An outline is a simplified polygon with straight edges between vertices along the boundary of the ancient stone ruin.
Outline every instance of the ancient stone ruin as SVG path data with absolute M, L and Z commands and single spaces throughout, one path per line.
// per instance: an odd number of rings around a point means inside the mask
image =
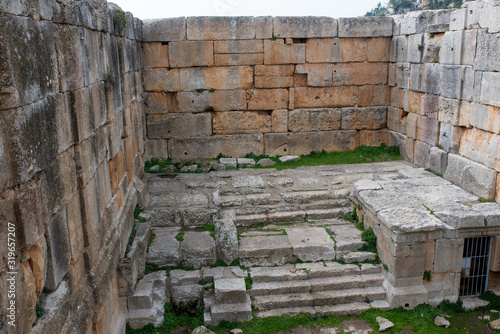
M 499 288 L 500 258 L 500 2 L 491 0 L 467 2 L 462 9 L 412 12 L 401 16 L 346 18 L 316 17 L 194 17 L 141 21 L 105 0 L 0 0 L 0 333 L 124 333 L 127 322 L 133 328 L 162 323 L 165 302 L 203 308 L 207 325 L 284 314 L 353 314 L 371 308 L 413 307 L 424 302 L 433 304 Z M 181 160 L 212 159 L 221 154 L 239 159 L 247 154 L 277 156 L 306 154 L 312 151 L 343 151 L 383 144 L 398 146 L 405 161 L 370 164 L 305 167 L 291 170 L 259 169 L 186 174 L 145 174 L 145 162 L 153 158 Z M 377 237 L 376 252 L 364 249 L 360 231 L 343 217 L 354 210 L 366 229 L 371 227 Z M 179 266 L 175 271 L 157 270 L 145 275 L 146 264 L 160 267 Z M 144 208 L 136 220 L 134 209 Z M 379 256 L 381 263 L 367 263 Z

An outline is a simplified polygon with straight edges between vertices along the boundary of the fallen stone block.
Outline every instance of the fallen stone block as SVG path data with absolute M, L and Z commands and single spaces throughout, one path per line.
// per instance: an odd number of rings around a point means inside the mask
M 216 303 L 221 304 L 230 304 L 245 303 L 247 299 L 247 295 L 246 290 L 245 281 L 243 277 L 238 277 L 234 278 L 222 278 L 214 280 L 214 287 L 215 299 Z
M 234 260 L 238 258 L 238 236 L 236 227 L 234 224 L 233 219 L 227 218 L 222 219 L 216 219 L 214 223 L 215 229 L 216 250 L 216 254 L 218 259 L 222 259 L 226 264 L 230 264 Z
M 382 332 L 394 327 L 394 324 L 390 321 L 389 320 L 382 317 L 376 317 L 376 320 L 379 325 L 379 332 Z
M 238 158 L 237 161 L 238 161 L 238 165 L 239 167 L 243 167 L 248 168 L 246 167 L 251 167 L 255 166 L 255 161 L 254 159 L 244 158 Z
M 227 167 L 231 167 L 236 168 L 237 166 L 237 159 L 235 158 L 220 158 L 219 161 L 220 163 L 225 165 Z
M 445 319 L 444 317 L 438 316 L 434 319 L 434 322 L 437 326 L 442 327 L 448 328 L 450 326 L 450 322 Z
M 203 266 L 212 264 L 216 261 L 215 250 L 215 242 L 209 232 L 186 232 L 184 235 L 184 239 L 181 243 L 180 251 L 182 255 L 182 263 L 188 266 L 192 266 L 197 269 L 201 268 Z
M 181 259 L 180 248 L 180 244 L 176 237 L 178 233 L 177 231 L 174 232 L 166 230 L 158 229 L 154 229 L 155 238 L 149 249 L 147 255 L 147 262 L 161 266 L 174 266 L 179 264 Z
M 295 161 L 299 161 L 300 159 L 300 157 L 298 156 L 284 156 L 279 158 L 279 159 L 283 165 L 289 162 Z
M 208 329 L 204 326 L 200 326 L 196 328 L 190 333 L 193 334 L 215 334 L 215 333 Z

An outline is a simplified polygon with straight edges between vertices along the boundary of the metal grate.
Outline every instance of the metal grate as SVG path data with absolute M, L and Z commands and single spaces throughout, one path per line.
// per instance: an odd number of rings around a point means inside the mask
M 466 238 L 464 244 L 460 285 L 460 296 L 473 296 L 478 295 L 486 291 L 488 280 L 489 267 L 492 237 L 477 237 L 475 238 Z

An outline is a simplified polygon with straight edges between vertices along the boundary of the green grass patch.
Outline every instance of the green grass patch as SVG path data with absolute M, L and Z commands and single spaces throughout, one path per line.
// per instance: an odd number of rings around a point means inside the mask
M 208 284 L 208 282 L 203 279 L 200 279 L 198 283 L 200 285 L 204 286 Z
M 283 223 L 278 223 L 275 225 L 280 226 L 291 226 L 297 224 L 293 222 L 285 222 Z
M 185 232 L 179 232 L 175 238 L 180 242 L 183 242 L 184 240 L 184 238 Z
M 151 246 L 155 239 L 156 236 L 153 232 L 149 240 L 148 241 L 148 250 L 150 246 Z
M 477 201 L 481 203 L 485 203 L 496 202 L 493 200 L 489 200 L 483 197 L 479 197 Z
M 248 290 L 252 289 L 253 281 L 253 280 L 249 274 L 246 278 L 245 276 L 245 282 L 246 290 Z
M 279 156 L 273 157 L 266 155 L 257 155 L 253 153 L 249 153 L 244 157 L 253 159 L 257 162 L 262 159 L 268 158 L 277 163 L 272 166 L 265 167 L 258 165 L 250 168 L 274 168 L 278 170 L 291 169 L 303 166 L 313 166 L 326 165 L 345 164 L 366 163 L 403 160 L 397 146 L 388 146 L 384 143 L 379 146 L 361 146 L 351 151 L 336 152 L 314 151 L 306 155 L 301 155 L 301 160 L 290 162 L 283 165 L 279 159 Z M 145 163 L 145 172 L 150 173 L 164 173 L 164 168 L 172 163 L 172 159 L 163 160 L 153 159 Z M 160 167 L 158 171 L 150 171 L 150 168 L 158 164 Z M 230 157 L 221 153 L 214 159 L 227 158 Z M 182 161 L 186 165 L 192 164 L 194 161 Z M 228 166 L 227 170 L 236 170 L 240 168 L 229 168 Z M 175 169 L 174 173 L 180 173 L 180 169 Z M 201 172 L 200 169 L 195 172 Z
M 431 282 L 432 278 L 432 274 L 431 271 L 427 270 L 425 272 L 424 270 L 423 276 L 423 280 L 429 282 Z
M 214 224 L 207 224 L 202 227 L 207 231 L 209 231 L 211 236 L 212 236 L 213 239 L 215 239 L 215 228 Z
M 362 236 L 362 241 L 367 242 L 361 247 L 360 247 L 359 251 L 363 251 L 377 253 L 376 242 L 377 244 L 377 238 L 372 228 L 371 227 L 367 229 L 362 231 L 361 238 Z
M 429 168 L 425 169 L 426 171 L 431 173 L 439 177 L 443 178 L 445 177 L 441 174 L 436 172 Z
M 439 219 L 440 219 L 439 216 L 436 215 L 434 211 L 424 204 L 421 205 L 432 215 Z

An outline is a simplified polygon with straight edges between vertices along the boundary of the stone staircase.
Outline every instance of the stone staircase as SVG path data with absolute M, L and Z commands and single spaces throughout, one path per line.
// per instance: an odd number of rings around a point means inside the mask
M 291 316 L 303 313 L 314 315 L 349 314 L 361 313 L 371 307 L 387 308 L 385 291 L 382 287 L 383 278 L 380 265 L 367 264 L 357 265 L 344 265 L 332 262 L 290 264 L 278 267 L 264 267 L 252 268 L 250 272 L 253 282 L 252 288 L 248 292 L 252 298 L 254 307 L 257 311 L 256 316 L 263 317 L 287 315 Z
M 148 183 L 151 198 L 149 206 L 143 215 L 151 224 L 156 237 L 148 251 L 148 258 L 159 265 L 193 265 L 198 271 L 184 274 L 178 270 L 171 272 L 170 289 L 173 302 L 194 300 L 198 296 L 203 302 L 206 324 L 216 325 L 221 321 L 246 321 L 252 319 L 252 305 L 256 316 L 263 317 L 307 313 L 312 315 L 349 314 L 359 313 L 371 307 L 388 308 L 385 291 L 382 285 L 384 278 L 381 265 L 361 262 L 376 259 L 376 254 L 358 251 L 363 244 L 360 231 L 351 223 L 342 218 L 353 209 L 348 197 L 353 184 L 360 179 L 392 179 L 400 168 L 409 168 L 405 163 L 380 164 L 308 167 L 282 171 L 268 170 L 255 170 L 216 172 L 205 174 L 183 174 L 165 178 L 153 176 Z M 221 259 L 220 254 L 236 254 L 231 258 L 223 258 L 228 263 L 237 258 L 247 270 L 236 267 L 208 267 L 217 259 Z M 201 228 L 214 223 L 215 236 Z M 244 286 L 247 275 L 254 282 L 249 290 Z M 202 287 L 196 282 L 201 280 L 214 284 Z M 225 238 L 221 237 L 221 225 L 226 225 Z

